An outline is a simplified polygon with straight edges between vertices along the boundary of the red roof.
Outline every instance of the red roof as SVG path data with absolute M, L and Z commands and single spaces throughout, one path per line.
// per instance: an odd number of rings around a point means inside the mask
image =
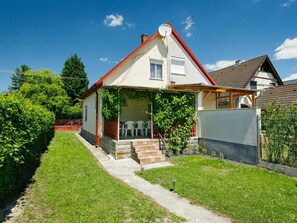
M 145 46 L 153 39 L 160 34 L 157 33 L 159 32 L 155 32 L 152 36 L 145 41 L 127 56 L 120 62 L 115 66 L 108 72 L 103 76 L 94 84 L 93 84 L 91 88 L 89 88 L 87 92 L 83 94 L 81 98 L 83 99 L 87 97 L 89 95 L 94 92 L 97 87 L 102 86 L 103 82 L 108 76 L 112 75 L 112 72 L 122 65 L 123 64 L 130 58 Z M 195 63 L 199 68 L 212 85 L 217 85 L 213 78 L 210 76 L 206 70 L 194 55 L 176 31 L 169 22 L 168 24 L 171 26 L 172 30 L 172 34 Z

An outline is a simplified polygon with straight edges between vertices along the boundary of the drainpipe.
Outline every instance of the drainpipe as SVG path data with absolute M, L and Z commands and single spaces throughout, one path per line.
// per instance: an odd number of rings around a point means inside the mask
M 98 131 L 99 119 L 98 115 L 99 107 L 98 102 L 99 98 L 97 90 L 98 89 L 96 85 L 95 87 L 96 99 L 96 121 L 95 136 L 95 146 L 98 147 L 99 147 L 100 143 L 99 133 Z

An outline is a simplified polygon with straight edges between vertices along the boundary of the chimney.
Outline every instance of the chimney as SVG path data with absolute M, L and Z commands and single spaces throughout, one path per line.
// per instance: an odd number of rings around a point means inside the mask
M 145 42 L 148 38 L 148 35 L 146 34 L 142 34 L 141 37 L 141 43 Z
M 240 64 L 241 64 L 242 60 L 236 60 L 235 63 L 236 66 Z

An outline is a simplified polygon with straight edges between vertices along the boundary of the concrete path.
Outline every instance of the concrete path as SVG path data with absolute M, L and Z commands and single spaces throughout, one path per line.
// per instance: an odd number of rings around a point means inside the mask
M 157 203 L 171 212 L 178 216 L 185 218 L 187 222 L 216 223 L 220 223 L 231 222 L 230 220 L 216 214 L 200 206 L 190 204 L 190 202 L 186 199 L 178 197 L 176 194 L 160 186 L 161 185 L 152 184 L 142 178 L 135 175 L 134 172 L 141 170 L 141 165 L 132 159 L 128 159 L 116 160 L 111 156 L 107 156 L 102 149 L 96 148 L 88 143 L 87 141 L 78 134 L 76 135 L 96 158 L 106 170 L 110 174 L 115 177 L 121 180 L 133 188 L 152 198 Z M 160 164 L 155 164 L 143 165 L 143 169 L 148 169 L 173 165 L 167 162 L 164 162 Z

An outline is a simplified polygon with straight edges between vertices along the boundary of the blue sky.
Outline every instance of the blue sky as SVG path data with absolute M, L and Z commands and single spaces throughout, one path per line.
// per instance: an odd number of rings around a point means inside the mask
M 268 54 L 282 79 L 289 76 L 297 78 L 297 0 L 220 0 L 166 1 L 162 0 L 154 1 L 119 0 L 114 1 L 40 0 L 22 1 L 10 0 L 0 0 L 0 92 L 6 90 L 11 83 L 10 78 L 15 69 L 24 63 L 35 70 L 49 67 L 54 73 L 60 73 L 67 58 L 76 52 L 84 63 L 91 85 L 140 44 L 140 35 L 146 32 L 149 36 L 156 32 L 160 24 L 170 22 L 181 36 L 199 60 L 208 70 L 217 69 L 223 66 L 229 65 L 238 59 L 245 60 Z

